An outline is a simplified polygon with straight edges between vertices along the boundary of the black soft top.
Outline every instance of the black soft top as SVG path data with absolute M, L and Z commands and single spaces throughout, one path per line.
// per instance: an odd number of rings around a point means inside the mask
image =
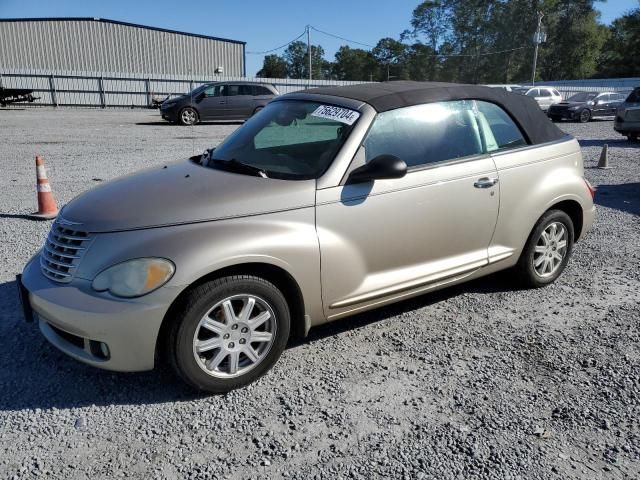
M 490 102 L 502 107 L 522 129 L 532 144 L 539 144 L 557 140 L 566 135 L 548 119 L 533 98 L 509 92 L 503 89 L 475 85 L 435 82 L 392 81 L 393 82 L 359 84 L 344 86 L 335 86 L 315 88 L 295 93 L 317 94 L 348 98 L 364 102 L 372 106 L 376 111 L 381 112 L 414 105 L 443 101 L 472 99 Z

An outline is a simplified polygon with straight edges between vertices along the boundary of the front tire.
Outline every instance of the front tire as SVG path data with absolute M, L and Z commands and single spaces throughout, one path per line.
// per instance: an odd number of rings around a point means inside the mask
M 574 240 L 574 228 L 572 220 L 565 212 L 558 210 L 550 210 L 543 215 L 537 223 L 529 237 L 516 267 L 517 273 L 525 286 L 536 288 L 542 287 L 554 282 L 564 270 L 572 252 Z
M 581 123 L 587 123 L 590 121 L 591 117 L 591 111 L 587 109 L 584 109 L 579 113 L 578 120 Z
M 287 344 L 290 330 L 290 312 L 283 294 L 271 283 L 261 278 L 252 276 L 230 276 L 207 282 L 189 292 L 177 313 L 169 340 L 169 346 L 172 363 L 178 375 L 187 383 L 199 390 L 214 393 L 224 393 L 251 383 L 267 372 L 277 361 Z
M 186 126 L 198 124 L 199 117 L 197 112 L 194 108 L 190 107 L 185 107 L 180 111 L 179 116 L 179 123 Z

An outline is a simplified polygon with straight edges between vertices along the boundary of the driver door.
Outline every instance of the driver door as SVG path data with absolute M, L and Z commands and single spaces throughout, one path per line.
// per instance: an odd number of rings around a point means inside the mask
M 204 95 L 199 104 L 198 107 L 201 119 L 206 120 L 214 119 L 222 117 L 227 113 L 227 98 L 225 95 L 227 86 L 218 84 L 219 85 L 212 85 L 206 88 L 203 93 Z
M 434 286 L 466 276 L 488 263 L 488 249 L 497 219 L 499 199 L 496 168 L 490 156 L 484 152 L 478 126 L 472 111 L 472 101 L 457 101 L 408 107 L 378 114 L 354 161 L 355 167 L 385 153 L 394 155 L 407 162 L 408 172 L 403 178 L 353 184 L 345 184 L 317 191 L 316 223 L 321 253 L 322 296 L 326 317 L 332 319 L 359 310 L 426 290 Z

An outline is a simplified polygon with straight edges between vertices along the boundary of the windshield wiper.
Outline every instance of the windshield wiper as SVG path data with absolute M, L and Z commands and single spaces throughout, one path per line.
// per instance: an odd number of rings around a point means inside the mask
M 267 174 L 263 169 L 241 162 L 234 158 L 228 160 L 212 159 L 211 161 L 214 165 L 218 166 L 230 171 L 234 171 L 240 173 L 247 173 L 264 178 L 269 178 Z

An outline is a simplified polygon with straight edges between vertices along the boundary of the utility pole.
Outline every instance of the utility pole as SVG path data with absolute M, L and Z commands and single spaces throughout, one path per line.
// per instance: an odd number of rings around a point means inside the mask
M 310 37 L 310 25 L 307 25 L 307 41 L 308 45 L 309 73 L 308 71 L 309 82 L 311 82 L 312 78 L 312 57 Z
M 532 74 L 532 86 L 536 85 L 535 84 L 535 80 L 539 45 L 545 41 L 546 41 L 546 33 L 541 31 L 542 25 L 542 19 L 544 15 L 542 12 L 538 12 L 538 20 L 536 33 L 534 35 L 534 42 L 535 46 L 533 63 Z

